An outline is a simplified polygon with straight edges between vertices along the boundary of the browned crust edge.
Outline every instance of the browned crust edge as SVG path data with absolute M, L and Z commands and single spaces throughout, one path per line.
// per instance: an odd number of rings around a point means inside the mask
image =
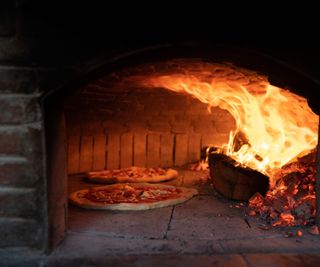
M 178 177 L 178 173 L 176 170 L 172 169 L 168 169 L 164 175 L 160 175 L 151 177 L 144 177 L 131 179 L 115 177 L 108 177 L 100 176 L 90 177 L 90 175 L 87 175 L 87 179 L 92 182 L 100 183 L 104 184 L 125 183 L 156 183 L 168 181 L 172 180 Z

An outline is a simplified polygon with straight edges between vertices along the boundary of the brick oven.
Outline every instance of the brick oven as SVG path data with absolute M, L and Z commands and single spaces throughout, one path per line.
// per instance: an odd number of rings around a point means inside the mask
M 143 82 L 145 77 L 155 74 L 168 74 L 174 70 L 189 74 L 200 66 L 210 65 L 213 75 L 231 81 L 240 80 L 247 85 L 254 85 L 262 79 L 268 79 L 272 85 L 278 86 L 305 98 L 313 112 L 319 116 L 319 76 L 311 63 L 295 68 L 296 53 L 284 56 L 281 49 L 260 47 L 258 39 L 254 48 L 245 47 L 229 39 L 223 44 L 218 40 L 198 38 L 191 42 L 182 36 L 178 38 L 169 34 L 159 40 L 151 36 L 151 43 L 133 39 L 129 27 L 127 35 L 131 42 L 121 37 L 117 31 L 110 29 L 110 35 L 114 36 L 112 41 L 108 38 L 85 38 L 75 28 L 75 22 L 68 23 L 68 14 L 62 17 L 62 26 L 53 16 L 38 12 L 33 1 L 3 1 L 0 5 L 0 101 L 2 109 L 0 116 L 0 228 L 2 235 L 0 242 L 0 261 L 20 266 L 72 264 L 100 263 L 119 262 L 119 257 L 126 264 L 136 260 L 150 265 L 148 255 L 160 262 L 162 256 L 170 255 L 169 261 L 182 263 L 179 255 L 185 255 L 185 261 L 193 261 L 196 254 L 205 263 L 214 254 L 224 255 L 224 261 L 245 266 L 254 264 L 254 253 L 319 253 L 320 241 L 318 236 L 308 235 L 306 230 L 303 238 L 293 236 L 297 229 L 284 228 L 266 231 L 259 221 L 249 218 L 245 213 L 246 203 L 229 200 L 212 190 L 211 186 L 200 179 L 205 173 L 191 171 L 188 166 L 202 158 L 204 149 L 210 146 L 219 147 L 228 142 L 230 131 L 237 127 L 234 117 L 224 109 L 214 106 L 208 113 L 208 105 L 189 94 L 175 92 L 163 86 L 148 87 Z M 88 185 L 83 176 L 90 171 L 124 168 L 136 165 L 147 167 L 174 167 L 180 172 L 176 184 L 199 188 L 200 196 L 187 204 L 155 210 L 136 212 L 85 211 L 68 205 L 68 194 Z M 95 27 L 94 34 L 103 30 L 94 21 L 85 25 L 80 23 L 85 33 L 90 34 L 90 25 Z M 317 220 L 320 213 L 317 205 Z

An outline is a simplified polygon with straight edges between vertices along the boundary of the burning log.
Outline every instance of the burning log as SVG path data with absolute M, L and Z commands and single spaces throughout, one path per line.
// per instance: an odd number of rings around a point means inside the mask
M 265 175 L 259 172 L 247 167 L 237 166 L 236 161 L 229 157 L 225 155 L 216 153 L 211 153 L 209 157 L 210 174 L 214 187 L 218 192 L 227 197 L 234 200 L 246 201 L 250 199 L 254 194 L 258 192 L 264 196 L 269 188 L 269 178 Z

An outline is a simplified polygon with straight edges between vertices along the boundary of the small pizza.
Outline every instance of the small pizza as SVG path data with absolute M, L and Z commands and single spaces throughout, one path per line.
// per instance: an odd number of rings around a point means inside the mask
M 120 183 L 157 183 L 174 179 L 178 176 L 178 171 L 171 169 L 166 170 L 161 168 L 153 168 L 135 167 L 136 166 L 128 168 L 113 170 L 108 170 L 93 172 L 88 172 L 87 176 L 90 181 L 107 184 Z
M 170 206 L 182 203 L 188 200 L 199 193 L 197 190 L 192 188 L 178 187 L 168 185 L 141 183 L 135 183 L 131 184 L 118 184 L 108 185 L 77 191 L 71 194 L 69 198 L 71 203 L 82 208 L 104 210 L 145 210 L 163 207 Z

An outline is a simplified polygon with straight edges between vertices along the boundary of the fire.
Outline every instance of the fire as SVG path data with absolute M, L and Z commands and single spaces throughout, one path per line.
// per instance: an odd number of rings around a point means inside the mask
M 249 217 L 258 215 L 267 223 L 275 227 L 280 226 L 299 226 L 311 225 L 315 223 L 316 203 L 316 194 L 315 190 L 316 170 L 316 154 L 314 150 L 312 153 L 307 156 L 300 158 L 295 162 L 291 163 L 276 171 L 277 181 L 275 186 L 264 197 L 257 193 L 249 199 L 248 212 Z
M 225 153 L 241 164 L 271 176 L 272 171 L 281 167 L 300 155 L 309 151 L 317 145 L 317 133 L 318 117 L 310 109 L 305 99 L 288 91 L 272 85 L 265 79 L 257 79 L 254 84 L 246 84 L 237 79 L 233 80 L 222 77 L 218 77 L 211 73 L 208 64 L 201 69 L 191 73 L 188 69 L 176 71 L 166 75 L 156 74 L 151 75 L 143 81 L 144 85 L 150 87 L 159 87 L 168 89 L 178 93 L 186 93 L 208 105 L 208 111 L 213 107 L 219 107 L 228 111 L 234 117 L 236 124 L 236 129 L 230 132 L 229 142 L 224 147 Z

